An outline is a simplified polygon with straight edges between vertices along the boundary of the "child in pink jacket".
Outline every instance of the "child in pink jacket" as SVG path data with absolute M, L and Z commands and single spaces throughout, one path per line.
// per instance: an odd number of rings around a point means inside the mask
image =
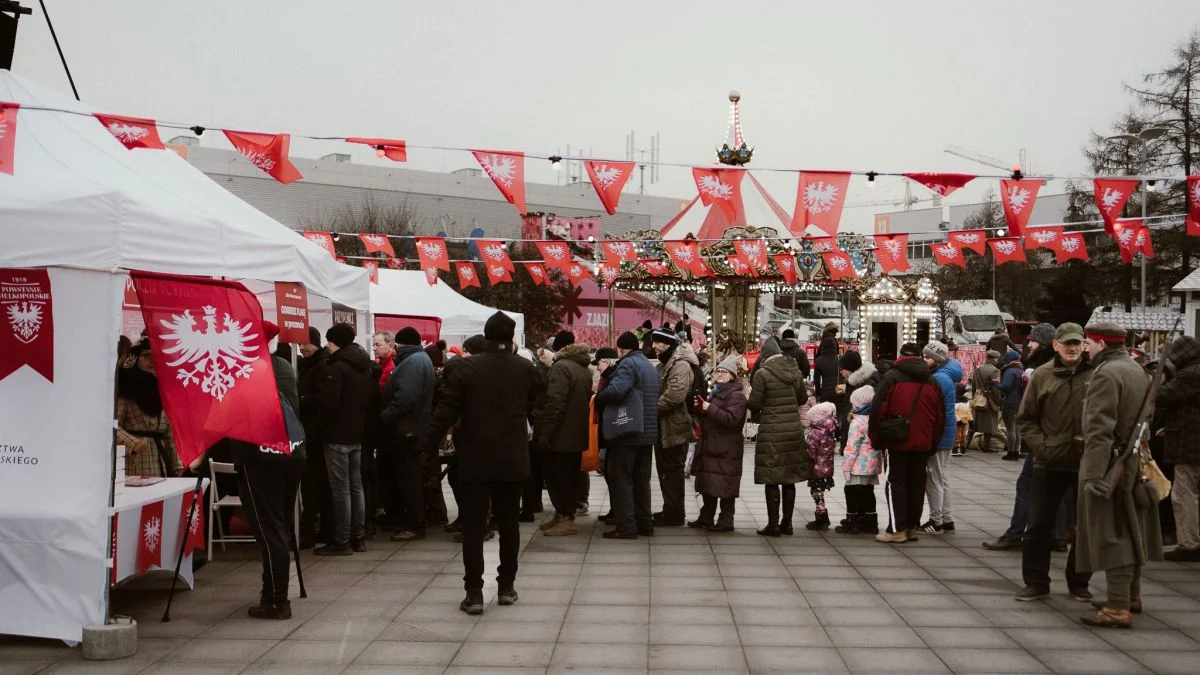
M 834 486 L 833 471 L 835 449 L 838 431 L 837 411 L 834 402 L 822 402 L 812 407 L 806 414 L 805 421 L 807 425 L 806 436 L 811 468 L 811 477 L 808 484 L 815 506 L 815 519 L 806 525 L 807 530 L 825 530 L 829 528 L 830 522 L 825 502 L 825 492 Z
M 868 425 L 874 391 L 870 385 L 853 390 L 850 401 L 854 416 L 850 426 L 842 466 L 845 483 L 844 488 L 847 507 L 847 517 L 834 531 L 844 534 L 879 534 L 874 486 L 878 484 L 882 468 L 882 452 L 872 446 L 868 433 Z

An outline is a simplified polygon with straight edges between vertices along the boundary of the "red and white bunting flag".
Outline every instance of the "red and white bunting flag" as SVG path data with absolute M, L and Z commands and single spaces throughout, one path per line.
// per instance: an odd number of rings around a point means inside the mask
M 609 216 L 615 214 L 623 188 L 629 179 L 635 166 L 635 162 L 592 161 L 584 161 L 585 168 L 600 200 Z
M 906 177 L 923 185 L 942 197 L 948 196 L 974 179 L 975 175 L 951 173 L 904 173 Z
M 907 251 L 909 236 L 906 232 L 902 234 L 874 234 L 875 249 L 875 256 L 884 274 L 908 272 L 910 268 Z
M 367 253 L 383 253 L 390 257 L 395 257 L 395 251 L 387 235 L 374 233 L 376 234 L 362 234 L 358 235 L 360 240 L 363 244 L 364 248 Z
M 523 152 L 518 152 L 483 150 L 471 150 L 473 155 L 484 171 L 493 181 L 508 202 L 516 207 L 519 213 L 523 215 L 527 212 L 526 202 L 524 168 L 525 157 Z
M 788 284 L 795 284 L 797 281 L 797 272 L 795 266 L 795 262 L 794 255 L 789 253 L 778 253 L 771 256 L 775 263 L 781 275 Z
M 137 574 L 143 574 L 151 567 L 162 567 L 163 521 L 163 501 L 159 500 L 142 506 L 140 512 L 138 549 L 136 563 Z
M 823 253 L 822 257 L 826 268 L 829 273 L 830 280 L 849 279 L 854 279 L 858 277 L 849 254 L 841 250 Z
M 1079 233 L 1064 233 L 1060 239 L 1055 250 L 1056 264 L 1063 264 L 1069 260 L 1074 259 L 1086 261 L 1089 259 L 1083 235 Z
M 1057 250 L 1058 245 L 1062 238 L 1064 231 L 1063 225 L 1057 225 L 1053 226 L 1046 226 L 1032 227 L 1025 230 L 1025 249 L 1032 250 L 1039 248 L 1045 248 L 1052 251 Z
M 14 156 L 17 128 L 18 112 L 20 105 L 16 103 L 0 101 L 0 173 L 14 175 Z
M 623 240 L 606 240 L 601 243 L 605 256 L 606 262 L 611 265 L 618 265 L 622 262 L 637 262 L 637 251 L 635 246 L 632 242 Z
M 986 255 L 987 237 L 987 230 L 967 230 L 953 231 L 948 234 L 948 241 L 960 249 L 965 250 L 971 250 L 980 255 Z
M 204 521 L 204 509 L 201 500 L 197 500 L 193 491 L 182 496 L 179 532 L 185 537 L 184 552 L 185 557 L 192 554 L 196 549 L 205 550 L 206 544 Z
M 996 265 L 1012 262 L 1026 262 L 1025 252 L 1021 245 L 1020 239 L 1016 237 L 1005 237 L 1003 238 L 992 238 L 988 242 L 992 250 Z
M 667 276 L 670 272 L 669 265 L 664 261 L 657 259 L 641 259 L 637 262 L 643 266 L 650 275 L 656 277 Z
M 587 277 L 587 272 L 583 264 L 577 262 L 571 264 L 568 269 L 566 275 L 568 279 L 573 286 L 577 285 Z
M 734 241 L 734 247 L 737 257 L 755 270 L 754 276 L 758 276 L 757 271 L 765 271 L 768 267 L 768 258 L 766 241 L 761 239 L 742 239 Z
M 436 286 L 439 279 L 439 270 L 435 267 L 427 267 L 422 270 L 429 286 Z M 378 284 L 378 280 L 377 263 L 372 271 L 371 279 L 372 283 Z
M 396 162 L 407 162 L 407 154 L 406 141 L 395 139 L 366 138 L 360 137 L 348 137 L 345 142 L 369 145 L 375 148 L 377 156 L 384 157 Z
M 533 262 L 523 262 L 527 272 L 531 278 L 534 285 L 545 285 L 548 283 L 547 276 L 547 269 L 543 263 Z
M 131 272 L 150 343 L 164 408 L 171 422 L 177 453 L 185 468 L 223 437 L 277 449 L 285 455 L 291 452 L 263 324 L 262 309 L 255 295 L 237 282 L 151 274 Z
M 568 243 L 560 241 L 538 241 L 535 244 L 542 256 L 547 268 L 552 269 L 560 269 L 565 273 L 569 270 L 573 257 Z
M 1200 175 L 1187 176 L 1186 185 L 1188 212 L 1186 219 L 1186 231 L 1188 235 L 1195 236 L 1200 236 Z M 0 166 L 3 166 L 3 159 L 0 157 Z
M 415 243 L 421 267 L 425 268 L 430 267 L 450 272 L 449 254 L 445 240 L 440 237 L 416 237 Z
M 792 232 L 799 235 L 804 233 L 808 226 L 815 226 L 832 237 L 837 233 L 848 187 L 850 174 L 845 172 L 801 172 L 799 176 L 798 191 L 791 228 Z
M 691 272 L 695 276 L 703 276 L 699 271 L 703 268 L 703 262 L 697 249 L 696 241 L 669 241 L 664 243 L 664 247 L 669 257 L 679 270 Z
M 224 130 L 224 134 L 240 153 L 255 166 L 283 184 L 288 184 L 302 178 L 301 174 L 291 162 L 288 156 L 291 137 L 287 134 L 270 134 Z
M 54 382 L 55 348 L 54 321 L 54 296 L 48 271 L 44 268 L 22 269 L 0 269 L 0 311 L 4 316 L 4 324 L 0 331 L 0 382 L 26 365 L 50 382 Z
M 932 253 L 939 264 L 943 266 L 950 265 L 957 265 L 966 270 L 965 257 L 962 250 L 952 242 L 950 241 L 932 245 Z
M 1129 263 L 1133 261 L 1137 253 L 1141 253 L 1148 258 L 1153 257 L 1153 248 L 1149 229 L 1141 219 L 1118 219 L 1114 226 L 1115 230 L 1114 237 L 1120 251 L 1123 262 Z
M 836 238 L 832 237 L 806 237 L 811 243 L 811 252 L 819 254 L 838 250 Z
M 485 263 L 485 268 L 487 272 L 489 283 L 494 285 L 499 283 L 512 282 L 512 278 L 510 272 L 511 270 L 500 263 L 490 263 Z
M 731 221 L 736 217 L 737 206 L 740 202 L 740 184 L 745 171 L 733 169 L 719 169 L 693 168 L 693 176 L 702 204 L 706 206 L 716 205 Z
M 1001 180 L 1002 205 L 1011 236 L 1022 236 L 1032 213 L 1039 190 L 1043 184 L 1043 180 L 1033 179 Z
M 1105 232 L 1111 236 L 1115 234 L 1115 224 L 1128 200 L 1139 183 L 1138 179 L 1094 179 L 1094 199 L 1098 210 L 1105 223 Z
M 611 288 L 619 279 L 621 275 L 619 268 L 608 265 L 602 265 L 600 268 L 599 280 L 601 280 L 606 288 Z
M 1151 231 L 1148 226 L 1142 224 L 1135 235 L 1134 248 L 1139 251 L 1147 258 L 1154 258 L 1154 252 L 1152 242 Z
M 304 231 L 302 236 L 306 239 L 320 246 L 328 252 L 330 256 L 336 258 L 338 257 L 332 236 L 330 232 L 314 231 Z
M 483 260 L 488 266 L 498 265 L 510 272 L 514 272 L 515 268 L 508 254 L 507 247 L 505 243 L 499 240 L 492 240 L 476 239 L 477 246 Z M 489 278 L 493 277 L 489 273 Z
M 734 274 L 738 276 L 747 276 L 755 277 L 759 276 L 756 268 L 735 255 L 725 257 Z
M 130 150 L 139 148 L 154 149 L 161 149 L 165 148 L 159 136 L 155 121 L 152 119 L 100 114 L 93 114 L 110 134 Z
M 379 283 L 378 274 L 378 260 L 362 260 L 362 267 L 368 271 L 369 282 L 376 285 Z M 436 282 L 436 278 L 434 281 L 429 283 L 432 285 Z
M 472 287 L 481 288 L 480 280 L 473 262 L 455 262 L 455 264 L 460 288 Z
M 399 258 L 392 257 L 387 259 L 386 264 L 389 269 L 397 270 L 401 270 L 405 268 L 406 264 L 406 260 Z
M 342 264 L 347 264 L 347 260 L 345 257 L 338 255 L 334 256 L 334 257 L 337 263 Z

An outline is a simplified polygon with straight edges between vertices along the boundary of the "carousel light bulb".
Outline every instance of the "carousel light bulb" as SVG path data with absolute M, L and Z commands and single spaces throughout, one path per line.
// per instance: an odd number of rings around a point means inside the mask
M 1003 228 L 1001 228 L 997 230 L 997 236 L 1000 237 L 1005 237 L 1007 233 L 1007 231 Z
M 1148 192 L 1156 192 L 1157 187 L 1156 186 L 1156 180 L 1150 180 L 1146 182 L 1146 188 Z

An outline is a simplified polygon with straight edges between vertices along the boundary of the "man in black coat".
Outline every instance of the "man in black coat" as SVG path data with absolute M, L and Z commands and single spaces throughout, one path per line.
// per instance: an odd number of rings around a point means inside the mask
M 455 427 L 456 455 L 463 499 L 460 508 L 463 533 L 464 583 L 466 595 L 459 608 L 468 614 L 477 615 L 483 612 L 483 544 L 489 501 L 500 536 L 500 564 L 498 568 L 499 605 L 512 605 L 519 597 L 514 587 L 520 536 L 518 517 L 523 482 L 530 471 L 528 419 L 544 383 L 531 363 L 513 352 L 515 321 L 498 311 L 485 324 L 486 351 L 457 364 L 444 386 L 428 432 L 428 443 L 442 439 L 450 428 Z
M 806 379 L 810 376 L 810 364 L 806 353 L 803 347 L 797 342 L 795 331 L 791 328 L 783 330 L 779 345 L 785 356 L 791 358 L 796 361 L 798 367 L 803 377 Z
M 297 366 L 300 403 L 297 412 L 305 429 L 307 458 L 301 488 L 303 510 L 300 519 L 300 548 L 310 548 L 318 541 L 328 544 L 333 542 L 334 517 L 331 491 L 324 455 L 324 436 L 317 406 L 318 385 L 330 353 L 322 344 L 321 333 L 317 328 L 310 326 L 308 343 L 299 346 L 300 357 Z M 320 531 L 316 531 L 318 518 Z

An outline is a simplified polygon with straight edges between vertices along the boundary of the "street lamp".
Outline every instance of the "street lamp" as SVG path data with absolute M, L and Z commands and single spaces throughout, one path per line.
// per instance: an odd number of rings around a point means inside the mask
M 1139 147 L 1139 171 L 1145 171 L 1149 146 L 1152 141 L 1157 140 L 1172 129 L 1165 127 L 1149 127 L 1136 134 L 1121 134 L 1108 137 L 1102 140 L 1124 140 L 1128 142 L 1136 143 Z M 1141 279 L 1140 286 L 1141 300 L 1140 304 L 1142 311 L 1146 311 L 1147 301 L 1146 258 L 1145 253 L 1140 253 L 1141 259 L 1141 266 L 1140 273 Z M 1148 194 L 1153 189 L 1144 177 L 1141 181 L 1142 192 L 1141 207 L 1141 217 L 1142 225 L 1146 225 Z

